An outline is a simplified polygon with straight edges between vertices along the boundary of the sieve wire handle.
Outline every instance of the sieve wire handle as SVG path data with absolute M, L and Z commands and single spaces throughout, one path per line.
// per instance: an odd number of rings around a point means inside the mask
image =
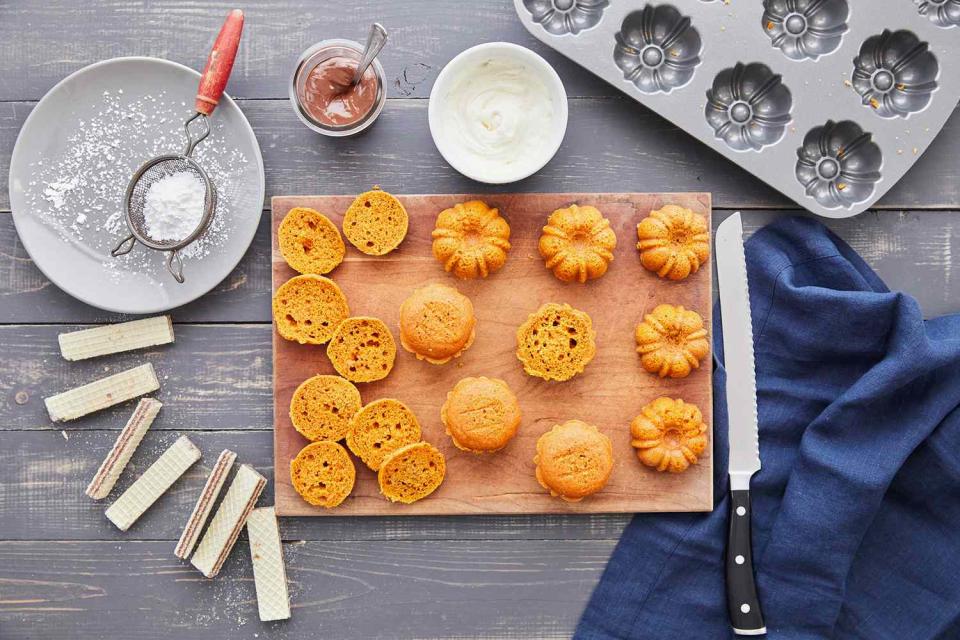
M 132 250 L 136 243 L 135 235 L 130 234 L 121 241 L 111 252 L 111 256 L 116 257 L 127 254 Z
M 184 283 L 185 279 L 183 273 L 183 263 L 178 249 L 174 249 L 168 253 L 167 264 L 168 271 L 170 272 L 178 283 Z
M 209 54 L 199 85 L 195 103 L 195 108 L 198 113 L 209 116 L 215 109 L 223 93 L 233 67 L 244 23 L 244 16 L 242 10 L 236 9 L 229 13 Z

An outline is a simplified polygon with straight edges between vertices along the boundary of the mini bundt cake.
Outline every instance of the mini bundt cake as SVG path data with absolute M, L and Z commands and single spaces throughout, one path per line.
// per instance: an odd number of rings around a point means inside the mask
M 408 229 L 408 214 L 400 201 L 394 196 L 377 187 L 370 191 L 360 194 L 347 209 L 343 221 L 343 231 L 345 236 L 357 249 L 366 254 L 376 256 L 384 255 L 397 248 L 406 236 Z
M 516 434 L 521 422 L 521 411 L 516 397 L 504 380 L 484 377 L 468 377 L 459 381 L 449 393 L 441 409 L 441 419 L 455 446 L 462 450 L 478 453 L 492 452 L 503 448 Z
M 278 243 L 281 253 L 290 267 L 301 273 L 327 274 L 341 263 L 345 255 L 345 245 L 339 230 L 330 219 L 313 209 L 304 207 L 295 207 L 286 214 L 277 231 Z
M 710 349 L 707 334 L 702 317 L 697 312 L 680 307 L 661 303 L 636 326 L 635 337 L 642 364 L 646 371 L 657 374 L 661 377 L 683 378 L 689 375 L 692 369 L 698 368 L 701 362 L 708 354 Z
M 609 221 L 594 207 L 573 205 L 556 210 L 549 217 L 539 241 L 539 253 L 546 261 L 546 267 L 552 270 L 555 276 L 562 281 L 577 281 L 581 283 L 600 277 L 607 271 L 609 263 L 614 259 L 613 253 L 617 240 Z
M 349 310 L 346 298 L 337 284 L 328 278 L 312 274 L 304 274 L 292 278 L 277 288 L 272 303 L 274 322 L 278 333 L 285 339 L 304 344 L 324 344 L 330 340 L 339 324 L 349 316 Z
M 535 312 L 517 329 L 517 355 L 527 374 L 547 380 L 565 381 L 582 372 L 596 353 L 596 334 L 589 315 L 566 304 L 546 303 Z
M 632 446 L 637 449 L 638 458 L 645 465 L 656 469 L 661 472 L 679 473 L 684 471 L 692 464 L 696 463 L 707 447 L 706 425 L 703 420 L 699 407 L 679 399 L 660 397 L 644 407 L 641 412 L 631 423 Z
M 445 458 L 439 450 L 428 442 L 418 442 L 407 445 L 392 452 L 385 457 L 378 471 L 378 482 L 382 494 L 392 502 L 410 504 L 426 497 L 435 491 L 442 483 L 446 471 Z
M 350 381 L 335 375 L 316 375 L 302 382 L 295 391 L 291 400 L 289 414 L 293 425 L 297 431 L 310 441 L 338 441 L 345 437 L 350 427 L 351 419 L 361 407 L 361 399 L 360 392 Z
M 569 502 L 576 502 L 600 490 L 607 484 L 613 468 L 613 450 L 611 440 L 593 425 L 577 420 L 572 420 L 556 425 L 538 439 L 534 461 L 536 468 L 535 472 L 538 482 L 554 496 Z
M 346 450 L 339 443 L 328 441 L 318 441 L 310 444 L 303 448 L 290 463 L 291 482 L 294 488 L 303 499 L 312 505 L 330 508 L 338 506 L 352 491 L 355 481 L 355 468 Z
M 440 213 L 432 233 L 433 241 L 432 247 L 433 255 L 444 265 L 444 269 L 459 278 L 470 279 L 480 276 L 484 278 L 500 269 L 505 264 L 510 246 L 510 226 L 500 215 L 499 211 L 478 200 L 463 203 L 458 203 Z
M 652 211 L 637 226 L 638 242 L 642 265 L 648 270 L 657 273 L 660 277 L 675 280 L 681 280 L 696 272 L 708 259 L 710 254 L 710 234 L 706 217 L 683 207 L 675 205 L 665 205 L 661 209 Z
M 460 355 L 473 344 L 475 336 L 476 318 L 471 300 L 453 287 L 434 283 L 417 289 L 402 303 L 399 314 L 400 344 L 419 359 L 435 364 L 443 364 Z

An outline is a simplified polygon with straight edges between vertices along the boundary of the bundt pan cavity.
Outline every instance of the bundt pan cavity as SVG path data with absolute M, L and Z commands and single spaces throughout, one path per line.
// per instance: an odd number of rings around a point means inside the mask
M 828 218 L 848 218 L 875 206 L 929 149 L 937 156 L 926 163 L 941 164 L 952 149 L 930 146 L 960 102 L 960 75 L 949 65 L 960 58 L 960 0 L 606 0 L 602 12 L 596 0 L 590 5 L 598 22 L 578 33 L 553 34 L 573 27 L 549 11 L 574 11 L 574 0 L 513 0 L 518 19 L 535 39 L 561 53 L 808 210 Z M 603 135 L 622 136 L 640 154 L 650 154 L 632 128 L 650 121 L 632 121 L 628 115 L 603 128 Z M 882 207 L 898 207 L 905 193 L 900 191 Z M 710 184 L 719 185 L 720 176 L 711 176 Z
M 695 69 L 701 62 L 702 43 L 699 32 L 692 26 L 690 18 L 681 14 L 674 6 L 665 4 L 659 5 L 646 4 L 642 10 L 633 11 L 624 18 L 620 30 L 615 37 L 614 61 L 623 73 L 623 78 L 633 83 L 643 93 L 669 93 L 674 89 L 684 86 L 692 79 Z
M 826 208 L 850 207 L 869 198 L 881 177 L 882 153 L 870 134 L 852 121 L 833 122 L 828 120 L 824 125 L 813 128 L 806 135 L 801 146 L 797 151 L 798 158 L 795 171 L 797 179 L 804 187 L 805 193 Z
M 944 28 L 948 28 L 960 26 L 960 0 L 915 0 L 919 13 L 928 17 L 928 19 L 939 27 Z
M 534 22 L 538 23 L 548 32 L 554 35 L 576 35 L 599 24 L 604 11 L 609 4 L 609 0 L 523 0 L 524 6 L 531 15 Z
M 763 0 L 762 28 L 771 40 L 773 46 L 780 49 L 788 58 L 795 60 L 814 60 L 837 49 L 840 45 L 843 34 L 848 30 L 849 7 L 846 0 Z
M 869 37 L 861 46 L 858 56 L 854 59 L 853 86 L 862 98 L 862 102 L 883 118 L 903 117 L 926 108 L 937 85 L 939 67 L 936 57 L 930 52 L 928 43 L 921 41 L 914 33 L 904 30 L 893 32 L 885 29 L 881 34 Z
M 716 137 L 722 140 L 731 148 L 738 151 L 757 150 L 780 141 L 791 118 L 792 97 L 788 88 L 783 84 L 781 77 L 763 63 L 737 64 L 733 67 L 722 70 L 715 78 L 712 86 L 706 93 L 705 119 L 713 129 Z

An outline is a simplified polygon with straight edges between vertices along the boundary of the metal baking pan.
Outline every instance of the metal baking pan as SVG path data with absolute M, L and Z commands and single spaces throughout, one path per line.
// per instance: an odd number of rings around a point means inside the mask
M 534 36 L 664 117 L 816 214 L 833 218 L 851 217 L 868 208 L 900 179 L 934 139 L 957 104 L 960 93 L 960 74 L 951 70 L 952 60 L 960 59 L 960 0 L 764 0 L 746 1 L 672 0 L 665 2 L 614 0 L 513 0 L 521 21 Z

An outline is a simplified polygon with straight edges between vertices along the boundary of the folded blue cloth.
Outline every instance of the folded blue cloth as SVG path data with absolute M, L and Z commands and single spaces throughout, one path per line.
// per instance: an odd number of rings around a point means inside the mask
M 754 563 L 769 639 L 945 640 L 960 636 L 960 315 L 924 321 L 914 298 L 890 291 L 852 249 L 815 220 L 788 217 L 757 232 L 746 245 L 755 346 L 762 469 L 752 482 Z M 637 515 L 627 528 L 577 628 L 577 638 L 733 639 L 726 613 L 723 556 L 728 516 L 727 423 L 720 316 L 717 307 L 713 335 L 716 360 L 714 451 L 716 509 L 710 514 Z

